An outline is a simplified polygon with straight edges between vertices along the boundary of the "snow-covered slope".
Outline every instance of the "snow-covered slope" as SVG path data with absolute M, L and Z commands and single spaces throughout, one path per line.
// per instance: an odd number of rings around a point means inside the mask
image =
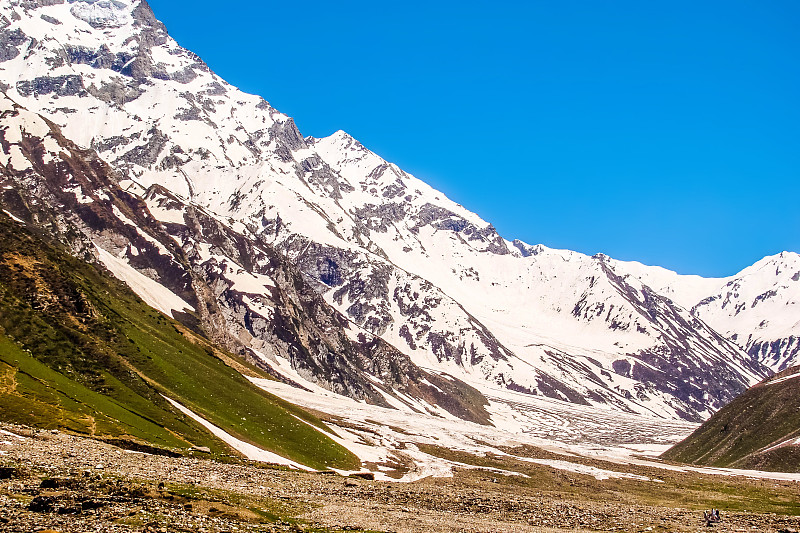
M 615 271 L 632 276 L 672 299 L 737 344 L 764 365 L 777 372 L 800 363 L 800 255 L 792 252 L 783 252 L 776 255 L 766 257 L 735 275 L 725 278 L 702 278 L 698 276 L 682 276 L 670 271 L 656 267 L 647 267 L 638 263 L 612 262 Z
M 693 313 L 739 344 L 750 354 L 777 372 L 800 363 L 800 254 L 784 252 L 777 255 L 765 258 L 729 279 L 721 288 L 696 304 L 692 309 Z
M 56 123 L 66 138 L 93 150 L 118 173 L 119 186 L 141 202 L 172 242 L 155 240 L 150 230 L 138 230 L 139 240 L 149 241 L 156 255 L 144 256 L 137 247 L 107 239 L 99 246 L 172 291 L 201 314 L 227 293 L 212 281 L 217 278 L 238 295 L 227 302 L 223 320 L 210 311 L 202 322 L 208 331 L 261 361 L 286 380 L 374 398 L 377 392 L 337 382 L 335 365 L 306 365 L 301 358 L 270 347 L 277 336 L 267 328 L 279 327 L 270 310 L 275 298 L 274 280 L 263 279 L 269 249 L 301 271 L 305 282 L 346 318 L 345 336 L 363 347 L 380 338 L 432 376 L 446 373 L 486 391 L 497 387 L 586 404 L 605 404 L 624 411 L 702 419 L 764 376 L 767 369 L 688 310 L 719 287 L 707 280 L 648 281 L 653 269 L 625 272 L 613 260 L 504 240 L 487 222 L 369 150 L 341 130 L 324 139 L 304 138 L 291 120 L 259 97 L 242 93 L 216 76 L 200 59 L 173 41 L 143 0 L 9 0 L 0 4 L 0 80 L 4 91 L 19 105 Z M 192 280 L 178 282 L 153 264 L 169 254 L 177 264 L 178 247 L 208 284 L 208 290 L 189 290 Z M 418 406 L 420 391 L 408 389 L 382 401 Z M 6 136 L 8 160 L 24 166 L 12 133 Z M 437 409 L 449 392 L 437 384 L 438 401 L 426 394 L 422 409 Z M 93 202 L 90 192 L 77 186 L 69 190 L 77 202 Z M 235 332 L 233 339 L 218 332 L 225 328 Z

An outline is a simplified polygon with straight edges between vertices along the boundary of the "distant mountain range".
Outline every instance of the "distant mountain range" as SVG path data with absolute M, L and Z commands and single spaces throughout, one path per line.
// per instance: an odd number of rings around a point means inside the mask
M 292 120 L 259 97 L 240 92 L 213 73 L 196 55 L 177 45 L 143 0 L 11 0 L 0 5 L 0 169 L 0 207 L 15 222 L 67 248 L 75 257 L 104 268 L 127 283 L 145 302 L 277 379 L 306 388 L 320 387 L 376 404 L 491 424 L 491 404 L 484 395 L 499 388 L 625 411 L 701 421 L 772 372 L 800 362 L 800 257 L 792 252 L 766 258 L 731 278 L 713 279 L 678 275 L 660 268 L 506 240 L 490 224 L 371 151 L 343 131 L 321 139 L 302 136 Z

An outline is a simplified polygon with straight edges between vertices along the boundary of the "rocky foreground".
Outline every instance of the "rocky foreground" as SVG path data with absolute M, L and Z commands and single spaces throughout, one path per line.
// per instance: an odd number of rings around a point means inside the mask
M 661 474 L 659 481 L 603 480 L 532 465 L 525 475 L 504 475 L 495 468 L 499 459 L 472 457 L 472 468 L 457 469 L 452 478 L 428 479 L 408 484 L 379 482 L 331 473 L 306 473 L 239 461 L 221 462 L 202 457 L 172 457 L 142 453 L 67 434 L 3 426 L 0 441 L 0 532 L 208 532 L 351 531 L 414 532 L 638 531 L 692 531 L 712 529 L 702 521 L 702 508 L 713 505 L 724 510 L 722 522 L 712 526 L 718 531 L 762 531 L 787 533 L 800 529 L 800 490 L 796 483 L 759 480 L 721 480 L 706 476 L 648 471 L 649 475 Z M 456 457 L 467 464 L 470 457 Z M 739 509 L 744 504 L 756 511 Z

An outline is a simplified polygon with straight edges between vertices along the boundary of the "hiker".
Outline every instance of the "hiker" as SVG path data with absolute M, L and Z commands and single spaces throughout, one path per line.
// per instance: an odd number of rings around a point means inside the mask
M 720 513 L 718 509 L 712 509 L 708 511 L 704 511 L 704 519 L 707 526 L 711 527 L 713 524 L 721 521 L 721 517 Z

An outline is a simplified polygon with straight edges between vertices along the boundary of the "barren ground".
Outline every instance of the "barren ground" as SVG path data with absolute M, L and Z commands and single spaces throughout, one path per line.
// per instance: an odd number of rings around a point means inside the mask
M 344 477 L 334 473 L 306 473 L 233 460 L 227 464 L 199 457 L 170 457 L 139 453 L 71 435 L 4 426 L 9 433 L 0 438 L 0 531 L 17 532 L 203 532 L 338 531 L 428 532 L 657 531 L 794 531 L 800 527 L 800 487 L 796 482 L 734 478 L 608 464 L 581 457 L 583 465 L 624 470 L 651 479 L 602 479 L 501 456 L 479 456 L 430 447 L 424 451 L 465 464 L 449 478 L 428 478 L 412 483 L 391 483 Z M 702 521 L 702 508 L 718 507 L 723 510 L 723 521 L 709 529 Z M 515 457 L 552 458 L 552 453 L 531 447 L 513 449 Z M 497 473 L 513 469 L 518 475 Z

